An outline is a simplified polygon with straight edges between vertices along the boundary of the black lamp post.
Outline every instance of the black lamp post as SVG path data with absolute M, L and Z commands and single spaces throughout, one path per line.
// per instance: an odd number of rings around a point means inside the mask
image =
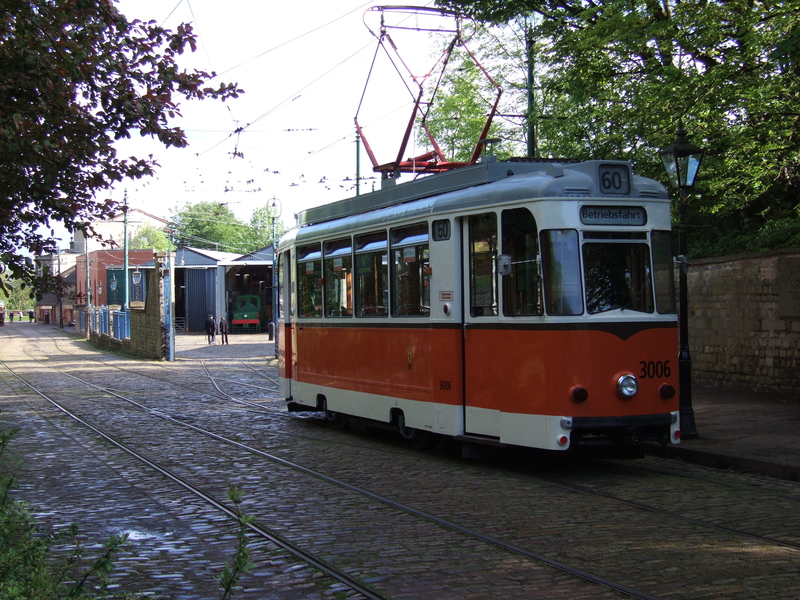
M 274 341 L 275 357 L 278 358 L 278 328 L 279 324 L 278 311 L 278 307 L 279 303 L 278 298 L 278 262 L 276 254 L 277 248 L 277 241 L 275 237 L 276 225 L 276 220 L 281 216 L 282 208 L 281 202 L 274 196 L 268 206 L 269 214 L 271 218 L 272 270 L 272 296 L 271 300 L 272 306 L 272 327 L 273 333 L 272 338 Z
M 688 262 L 687 254 L 686 207 L 688 193 L 693 188 L 704 154 L 704 150 L 689 143 L 681 121 L 679 121 L 675 142 L 666 149 L 660 151 L 660 155 L 672 186 L 679 191 L 679 259 L 680 263 L 679 278 L 679 353 L 678 357 L 680 394 L 679 399 L 681 435 L 683 439 L 694 439 L 699 437 L 696 426 L 692 404 L 691 381 L 691 358 L 688 339 L 688 308 L 687 304 L 688 292 L 687 282 Z

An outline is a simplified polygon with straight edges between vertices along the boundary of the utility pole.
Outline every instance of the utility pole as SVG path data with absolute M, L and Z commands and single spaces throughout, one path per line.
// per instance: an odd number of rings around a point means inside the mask
M 128 230 L 128 209 L 127 188 L 124 194 L 123 214 L 124 216 L 124 269 L 124 294 L 122 311 L 126 313 L 129 309 L 129 264 L 129 253 Z
M 272 308 L 272 324 L 275 353 L 276 359 L 278 355 L 278 336 L 279 322 L 278 307 L 279 303 L 278 294 L 278 271 L 279 265 L 277 257 L 277 242 L 275 234 L 276 227 L 276 219 L 281 216 L 282 206 L 279 200 L 274 196 L 269 206 L 270 211 L 272 231 L 271 232 L 272 254 L 272 292 L 271 296 Z
M 59 328 L 63 330 L 63 300 L 62 296 L 63 292 L 63 287 L 61 277 L 61 266 L 60 247 L 57 248 L 58 266 L 58 279 L 59 283 L 58 292 L 58 299 L 59 321 Z
M 526 56 L 527 62 L 527 155 L 531 158 L 536 158 L 538 153 L 537 126 L 536 117 L 535 94 L 535 44 L 532 25 L 526 17 L 525 22 Z
M 356 196 L 360 196 L 360 135 L 357 130 L 356 135 Z

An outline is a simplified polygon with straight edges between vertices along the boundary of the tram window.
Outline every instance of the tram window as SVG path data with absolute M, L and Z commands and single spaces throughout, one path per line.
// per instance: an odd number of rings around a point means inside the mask
M 497 316 L 497 281 L 496 268 L 497 246 L 497 215 L 493 213 L 469 216 L 470 312 L 471 317 Z
M 393 293 L 392 316 L 430 316 L 430 289 L 428 227 L 427 222 L 408 227 L 391 230 L 392 249 L 392 285 Z
M 670 231 L 652 231 L 652 240 L 656 307 L 658 312 L 664 314 L 676 314 L 675 290 L 673 270 L 672 247 L 672 236 Z
M 586 290 L 586 301 L 588 312 L 593 314 L 618 309 L 650 313 L 654 311 L 649 245 L 641 243 L 584 243 L 583 250 Z
M 525 208 L 502 211 L 502 240 L 503 254 L 511 256 L 511 273 L 501 278 L 503 286 L 503 313 L 507 316 L 520 316 L 541 315 L 543 310 L 541 299 L 541 282 L 537 260 L 538 254 L 538 240 L 536 222 L 530 211 Z
M 347 317 L 352 316 L 352 246 L 350 238 L 339 240 L 324 243 L 324 265 L 325 317 Z
M 298 317 L 322 317 L 322 272 L 320 244 L 311 245 L 299 247 L 297 251 L 297 275 L 298 297 Z
M 541 246 L 543 262 L 546 313 L 550 315 L 579 315 L 583 313 L 578 237 L 577 230 L 546 230 L 541 233 Z
M 382 231 L 355 237 L 355 314 L 359 317 L 388 317 L 388 244 L 386 231 Z
M 278 275 L 277 279 L 278 283 L 277 299 L 278 305 L 278 319 L 282 321 L 285 317 L 284 306 L 284 297 L 283 295 L 285 287 L 285 274 L 286 272 L 284 260 L 288 260 L 289 252 L 279 254 L 274 262 L 278 270 Z

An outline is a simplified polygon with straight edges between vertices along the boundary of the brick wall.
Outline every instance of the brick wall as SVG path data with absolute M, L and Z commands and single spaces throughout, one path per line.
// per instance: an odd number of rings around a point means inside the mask
M 692 261 L 688 275 L 689 336 L 693 381 L 699 385 L 800 395 L 800 317 L 782 317 L 779 302 L 781 287 L 788 287 L 787 273 L 781 278 L 781 258 L 800 258 L 797 250 L 754 256 L 738 256 Z

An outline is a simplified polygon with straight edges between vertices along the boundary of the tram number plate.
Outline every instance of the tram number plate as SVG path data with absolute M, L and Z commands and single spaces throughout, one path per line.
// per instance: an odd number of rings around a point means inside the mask
M 451 231 L 451 227 L 450 220 L 444 219 L 446 220 L 436 220 L 432 222 L 432 236 L 434 241 L 446 241 L 450 239 Z
M 639 365 L 641 370 L 640 375 L 641 379 L 650 378 L 655 378 L 670 377 L 671 375 L 670 361 L 640 361 Z

